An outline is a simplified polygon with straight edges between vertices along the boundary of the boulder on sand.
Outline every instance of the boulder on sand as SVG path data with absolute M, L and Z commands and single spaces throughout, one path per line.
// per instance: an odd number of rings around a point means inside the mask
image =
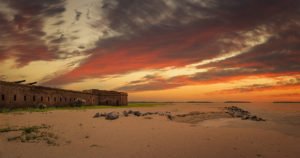
M 143 114 L 139 111 L 133 111 L 133 114 L 136 116 L 141 116 Z
M 97 118 L 100 117 L 100 113 L 98 111 L 93 117 L 93 118 Z
M 124 109 L 123 114 L 125 117 L 128 117 L 129 113 L 125 110 Z
M 111 112 L 107 114 L 105 118 L 107 120 L 114 120 L 119 118 L 119 113 L 117 112 Z

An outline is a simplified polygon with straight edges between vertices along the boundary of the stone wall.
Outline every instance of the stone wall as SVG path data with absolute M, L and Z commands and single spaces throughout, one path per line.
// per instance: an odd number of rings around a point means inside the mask
M 110 91 L 100 90 L 94 89 L 90 89 L 92 90 L 86 90 L 82 92 L 84 92 L 92 94 L 99 96 L 99 105 L 127 105 L 128 103 L 128 97 L 127 93 L 122 92 Z
M 33 107 L 41 103 L 45 104 L 50 107 L 53 106 L 67 106 L 72 105 L 77 98 L 86 100 L 86 105 L 127 105 L 127 94 L 120 92 L 109 93 L 111 91 L 105 91 L 108 93 L 103 93 L 102 96 L 99 94 L 92 93 L 88 90 L 83 92 L 67 90 L 46 87 L 27 85 L 12 83 L 8 82 L 0 81 L 0 108 L 5 108 L 28 107 Z M 126 95 L 126 102 L 125 100 Z

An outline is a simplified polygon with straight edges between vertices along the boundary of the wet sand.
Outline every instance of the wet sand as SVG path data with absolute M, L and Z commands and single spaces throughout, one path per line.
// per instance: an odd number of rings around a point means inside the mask
M 266 110 L 271 107 L 262 108 L 246 105 L 240 106 L 247 109 L 251 112 L 267 119 L 267 121 L 261 122 L 225 117 L 214 117 L 195 122 L 188 120 L 172 121 L 165 117 L 156 115 L 144 117 L 120 117 L 119 119 L 110 121 L 103 118 L 92 118 L 96 112 L 109 112 L 114 111 L 121 112 L 129 109 L 106 109 L 76 110 L 61 110 L 45 112 L 23 113 L 16 113 L 0 114 L 0 128 L 9 127 L 18 127 L 31 126 L 45 124 L 51 126 L 47 131 L 58 135 L 57 145 L 50 145 L 44 142 L 32 143 L 23 143 L 19 141 L 7 141 L 10 133 L 0 133 L 0 158 L 15 158 L 20 157 L 25 158 L 46 157 L 44 158 L 63 157 L 67 158 L 100 157 L 173 157 L 189 157 L 193 158 L 204 157 L 208 158 L 231 157 L 247 157 L 251 158 L 256 157 L 285 158 L 283 157 L 295 158 L 300 155 L 300 126 L 298 123 L 298 111 L 292 109 L 283 116 L 282 109 L 278 113 Z M 132 110 L 138 110 L 144 112 L 148 112 L 157 111 L 164 112 L 168 111 L 174 114 L 182 114 L 196 111 L 203 113 L 217 113 L 221 111 L 225 105 L 181 104 L 174 104 L 166 106 L 137 108 L 129 108 Z

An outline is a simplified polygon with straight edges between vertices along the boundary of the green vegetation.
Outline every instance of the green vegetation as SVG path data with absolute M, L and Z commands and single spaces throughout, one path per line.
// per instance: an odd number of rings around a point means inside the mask
M 116 108 L 125 108 L 142 107 L 151 107 L 155 106 L 166 105 L 167 103 L 149 102 L 132 102 L 134 103 L 130 103 L 126 106 L 117 106 L 99 105 L 93 105 L 87 106 L 73 107 L 69 106 L 65 107 L 50 107 L 42 109 L 38 108 L 18 108 L 10 109 L 4 108 L 0 109 L 0 113 L 10 113 L 15 112 L 13 113 L 20 112 L 44 112 L 56 110 L 82 110 L 95 109 L 99 109 Z
M 17 128 L 8 127 L 0 129 L 0 133 L 6 133 L 16 131 L 20 131 L 17 136 L 15 136 L 7 138 L 7 141 L 19 141 L 24 143 L 28 142 L 29 143 L 33 143 L 44 142 L 48 144 L 49 145 L 59 145 L 55 142 L 58 138 L 55 134 L 48 132 L 48 130 L 47 129 L 51 127 L 43 124 L 40 126 L 33 126 Z
M 15 131 L 21 131 L 26 134 L 29 134 L 34 132 L 38 132 L 40 128 L 41 129 L 49 128 L 49 126 L 43 125 L 40 126 L 32 126 L 28 127 L 16 128 L 8 127 L 2 128 L 0 129 L 0 133 L 3 133 Z
M 6 128 L 1 128 L 0 131 L 0 133 L 2 133 L 14 131 L 18 131 L 18 129 L 14 129 L 10 127 L 4 127 Z

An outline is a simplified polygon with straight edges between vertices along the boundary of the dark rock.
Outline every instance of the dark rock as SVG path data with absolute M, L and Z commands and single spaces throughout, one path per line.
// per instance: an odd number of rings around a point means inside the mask
M 128 117 L 129 113 L 127 111 L 123 111 L 123 115 L 126 117 Z
M 143 114 L 139 111 L 133 111 L 133 114 L 136 116 L 141 116 Z
M 241 119 L 244 120 L 250 119 L 249 118 L 249 116 L 247 115 L 243 115 Z
M 253 121 L 265 121 L 265 120 L 254 115 L 250 115 L 252 114 L 248 111 L 242 109 L 235 106 L 230 106 L 232 107 L 225 107 L 226 111 L 226 113 L 227 113 L 233 117 L 237 117 L 242 119 L 243 120 L 247 120 L 249 119 Z
M 158 112 L 159 117 L 160 116 L 164 116 L 166 114 L 162 112 Z
M 114 120 L 119 118 L 119 113 L 115 112 L 111 112 L 107 114 L 105 118 L 107 120 Z
M 173 120 L 173 116 L 170 114 L 168 114 L 167 117 L 169 120 Z
M 105 113 L 100 113 L 100 117 L 106 117 L 107 115 L 107 113 L 103 112 Z
M 258 117 L 257 119 L 257 116 L 253 115 L 255 116 L 251 116 L 250 119 L 254 121 L 257 121 Z
M 234 117 L 239 117 L 239 118 L 243 116 L 244 115 L 240 112 L 237 112 L 233 113 Z
M 98 111 L 93 117 L 93 118 L 97 118 L 100 117 L 100 113 Z

